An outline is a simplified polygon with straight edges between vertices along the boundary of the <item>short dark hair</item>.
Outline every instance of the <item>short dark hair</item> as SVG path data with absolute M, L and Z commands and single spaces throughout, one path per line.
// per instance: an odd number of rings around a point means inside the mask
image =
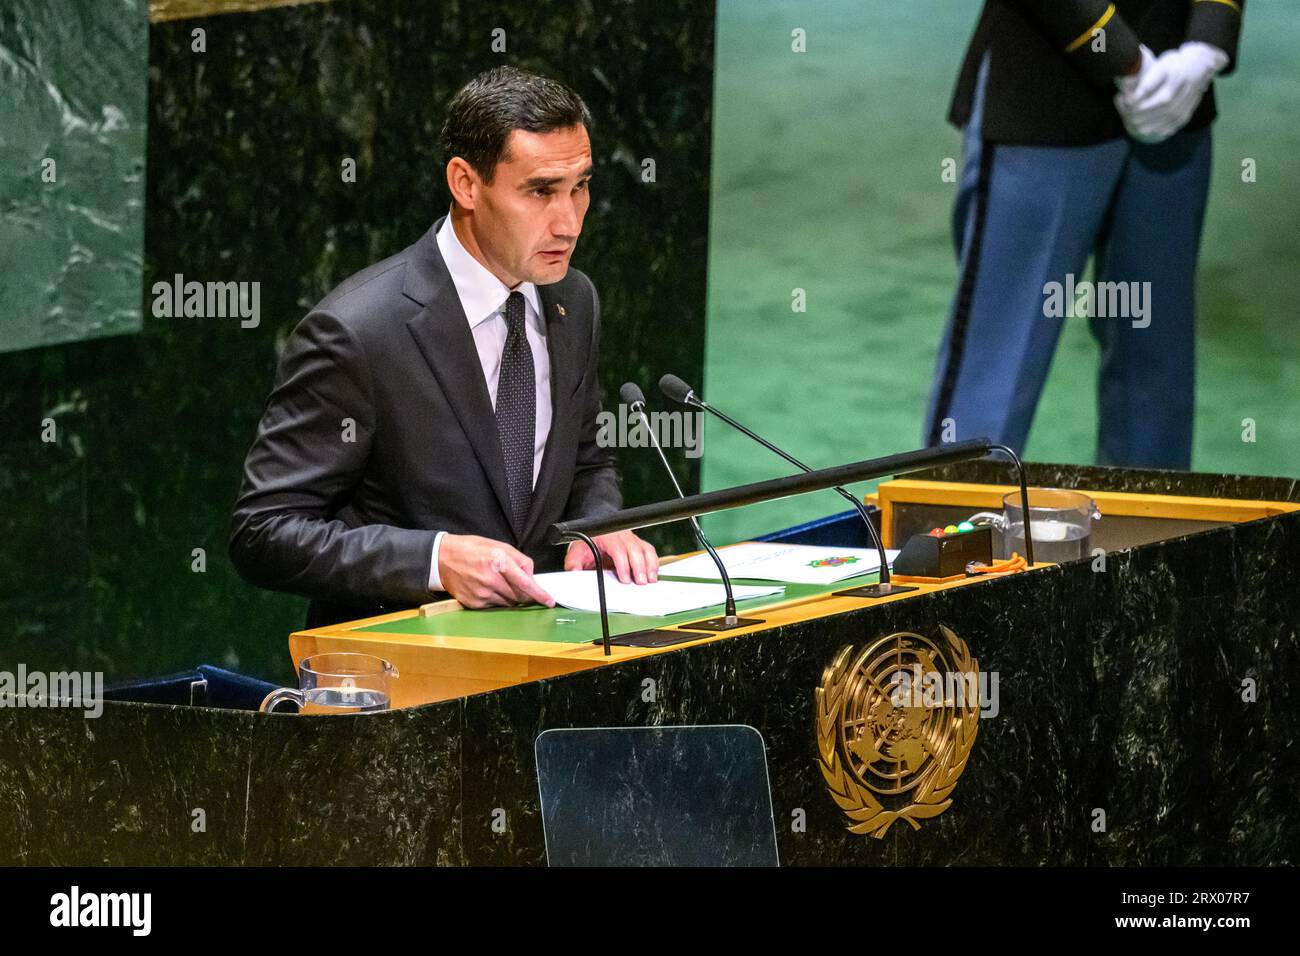
M 518 129 L 536 133 L 546 133 L 582 124 L 590 132 L 593 117 L 577 92 L 556 81 L 518 68 L 503 66 L 485 71 L 472 79 L 455 94 L 449 103 L 440 141 L 445 163 L 459 155 L 487 182 L 491 182 L 498 163 L 506 160 L 506 144 L 511 131 Z

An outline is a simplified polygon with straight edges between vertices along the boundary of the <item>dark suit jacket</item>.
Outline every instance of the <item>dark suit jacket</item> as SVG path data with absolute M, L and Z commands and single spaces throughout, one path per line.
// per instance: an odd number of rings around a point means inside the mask
M 511 543 L 533 558 L 538 571 L 562 567 L 563 549 L 546 543 L 547 529 L 558 520 L 607 514 L 621 508 L 620 484 L 609 451 L 597 447 L 599 303 L 592 281 L 574 268 L 558 283 L 538 287 L 551 363 L 552 422 L 529 516 L 520 535 L 512 528 L 505 470 L 491 401 L 468 322 L 435 240 L 441 219 L 414 245 L 344 281 L 296 326 L 282 354 L 269 400 L 245 463 L 243 485 L 234 509 L 229 554 L 240 575 L 254 585 L 311 597 L 308 627 L 413 606 L 433 599 L 428 590 L 432 545 L 437 531 L 483 535 Z
M 1204 41 L 1222 49 L 1230 58 L 1224 74 L 1235 69 L 1244 0 L 986 0 L 967 52 L 951 103 L 949 120 L 963 128 L 971 115 L 980 65 L 986 54 L 990 58 L 982 125 L 982 138 L 989 142 L 1028 145 L 1087 145 L 1126 135 L 1113 101 L 1116 89 L 1112 78 L 1127 72 L 1139 54 L 1139 43 L 1145 43 L 1157 55 L 1188 40 Z M 1186 127 L 1199 130 L 1216 118 L 1213 87 L 1204 96 Z M 1095 50 L 1089 40 L 1097 23 L 1104 23 L 1105 50 Z

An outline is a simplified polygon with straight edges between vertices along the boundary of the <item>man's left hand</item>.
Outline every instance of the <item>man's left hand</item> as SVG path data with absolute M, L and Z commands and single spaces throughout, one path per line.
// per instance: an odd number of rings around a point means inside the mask
M 602 554 L 604 562 L 611 563 L 619 582 L 643 584 L 656 581 L 658 573 L 658 557 L 654 547 L 629 530 L 594 537 L 594 541 Z M 564 565 L 566 571 L 595 569 L 595 561 L 590 549 L 584 541 L 572 541 L 566 554 Z
M 1226 66 L 1229 58 L 1222 50 L 1202 42 L 1188 41 L 1177 48 L 1166 51 L 1148 66 L 1144 55 L 1144 66 L 1135 82 L 1130 79 L 1122 80 L 1114 102 L 1130 135 L 1141 142 L 1154 143 L 1162 141 L 1181 129 L 1190 119 L 1216 74 Z

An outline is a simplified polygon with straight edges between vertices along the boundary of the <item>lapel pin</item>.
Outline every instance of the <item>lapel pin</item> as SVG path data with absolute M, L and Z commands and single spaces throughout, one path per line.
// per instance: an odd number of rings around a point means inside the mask
M 565 316 L 568 314 L 562 304 L 556 303 L 556 310 L 560 316 Z

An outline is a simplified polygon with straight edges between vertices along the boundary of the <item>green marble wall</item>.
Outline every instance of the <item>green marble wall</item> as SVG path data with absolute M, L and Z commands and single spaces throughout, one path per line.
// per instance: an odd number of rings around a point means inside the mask
M 142 324 L 139 297 L 144 229 L 144 165 L 146 132 L 147 0 L 5 0 L 0 15 L 0 245 L 0 352 L 138 331 Z
M 10 503 L 0 514 L 0 667 L 103 669 L 110 679 L 155 675 L 208 662 L 279 681 L 291 676 L 286 635 L 303 624 L 304 600 L 250 589 L 227 564 L 225 542 L 242 463 L 270 387 L 278 349 L 292 326 L 338 281 L 416 240 L 446 207 L 435 143 L 444 102 L 468 77 L 494 64 L 512 63 L 552 74 L 579 89 L 594 113 L 595 196 L 574 264 L 596 280 L 604 309 L 604 382 L 609 399 L 627 378 L 649 383 L 667 369 L 698 378 L 702 365 L 713 54 L 713 6 L 681 0 L 559 4 L 401 0 L 341 0 L 155 24 L 149 30 L 147 210 L 144 281 L 131 304 L 146 307 L 142 333 L 0 356 L 0 488 Z M 148 289 L 178 273 L 190 280 L 260 282 L 260 322 L 245 329 L 237 319 L 154 318 Z M 647 452 L 623 452 L 626 498 L 633 503 L 661 498 L 665 486 Z M 90 74 L 130 72 L 113 83 L 143 83 L 144 67 L 106 57 Z M 698 467 L 679 460 L 687 487 L 698 488 Z M 57 421 L 58 441 L 41 442 L 40 422 Z M 656 181 L 642 182 L 641 162 L 655 159 Z M 342 162 L 356 160 L 356 183 L 343 182 Z M 505 53 L 490 48 L 497 28 L 504 30 Z M 0 283 L 18 274 L 7 256 Z M 0 13 L 0 37 L 14 20 Z

